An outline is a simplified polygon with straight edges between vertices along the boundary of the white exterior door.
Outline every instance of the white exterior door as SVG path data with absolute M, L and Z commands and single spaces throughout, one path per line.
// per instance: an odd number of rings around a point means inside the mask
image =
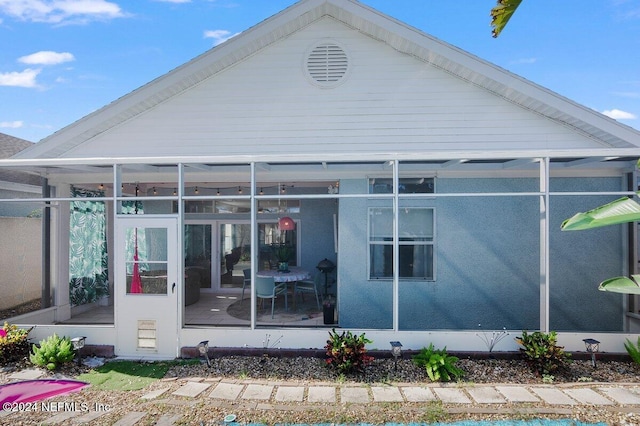
M 178 334 L 178 310 L 183 280 L 178 280 L 178 220 L 174 217 L 146 217 L 118 218 L 116 235 L 115 324 L 117 331 L 116 355 L 126 357 L 165 359 L 172 359 L 178 356 L 179 349 Z

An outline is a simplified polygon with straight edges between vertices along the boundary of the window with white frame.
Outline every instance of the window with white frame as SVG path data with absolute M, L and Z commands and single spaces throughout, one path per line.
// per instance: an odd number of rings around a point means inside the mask
M 410 208 L 401 208 L 398 215 L 399 225 L 399 278 L 405 280 L 434 280 L 434 208 L 418 208 L 412 207 Z M 369 279 L 393 279 L 393 208 L 369 208 L 368 240 L 369 246 Z
M 435 178 L 430 178 L 419 177 L 417 178 L 399 178 L 398 185 L 398 194 L 427 194 L 434 193 L 435 189 Z M 389 194 L 393 193 L 393 179 L 389 178 L 371 178 L 369 181 L 369 194 Z

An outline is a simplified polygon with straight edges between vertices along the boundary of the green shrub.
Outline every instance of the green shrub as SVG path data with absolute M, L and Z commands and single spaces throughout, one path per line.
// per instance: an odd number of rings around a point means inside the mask
M 29 354 L 30 345 L 28 341 L 28 335 L 31 329 L 26 330 L 18 328 L 16 325 L 11 325 L 5 322 L 0 333 L 0 365 L 2 365 L 20 360 L 27 357 Z
M 446 353 L 446 347 L 441 350 L 435 349 L 432 343 L 428 348 L 422 348 L 420 352 L 412 357 L 414 364 L 424 367 L 431 381 L 440 381 L 447 382 L 453 379 L 457 380 L 463 376 L 464 372 L 455 365 L 459 359 Z
M 542 376 L 551 374 L 571 361 L 570 354 L 564 352 L 564 347 L 557 345 L 557 337 L 556 332 L 545 333 L 538 331 L 529 334 L 524 330 L 521 337 L 515 337 L 516 342 L 521 345 L 520 351 L 524 358 L 535 372 Z
M 60 337 L 55 334 L 40 342 L 39 346 L 34 344 L 32 348 L 32 353 L 30 356 L 30 361 L 35 365 L 45 367 L 50 370 L 54 370 L 60 365 L 73 360 L 74 358 L 74 350 L 70 338 L 66 337 Z
M 341 373 L 348 373 L 354 371 L 362 371 L 366 365 L 373 361 L 373 357 L 367 355 L 365 345 L 373 342 L 366 338 L 363 332 L 359 337 L 348 331 L 339 334 L 333 329 L 329 334 L 329 339 L 325 348 L 327 357 L 326 360 L 327 365 L 335 368 Z
M 636 344 L 634 344 L 631 340 L 627 339 L 624 345 L 629 355 L 635 363 L 640 364 L 640 336 L 639 336 Z

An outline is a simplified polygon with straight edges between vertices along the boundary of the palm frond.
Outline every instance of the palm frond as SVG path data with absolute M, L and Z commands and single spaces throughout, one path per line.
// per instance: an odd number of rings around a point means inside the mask
M 497 0 L 496 6 L 491 10 L 491 14 L 492 20 L 491 24 L 493 28 L 492 35 L 494 38 L 498 37 L 520 4 L 522 0 Z

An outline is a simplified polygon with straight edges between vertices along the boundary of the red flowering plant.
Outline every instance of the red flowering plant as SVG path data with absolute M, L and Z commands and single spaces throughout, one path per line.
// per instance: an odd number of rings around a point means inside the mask
M 374 357 L 367 355 L 365 345 L 373 342 L 366 338 L 364 333 L 358 336 L 354 335 L 349 331 L 345 331 L 339 334 L 333 329 L 329 334 L 329 338 L 325 347 L 327 357 L 326 360 L 327 365 L 337 369 L 341 373 L 349 373 L 355 371 L 362 372 L 365 366 L 372 362 Z
M 27 357 L 29 353 L 30 347 L 28 340 L 28 335 L 31 329 L 26 330 L 18 328 L 16 325 L 10 325 L 9 323 L 5 322 L 3 327 L 0 330 L 0 365 L 3 365 L 12 362 L 18 361 Z

